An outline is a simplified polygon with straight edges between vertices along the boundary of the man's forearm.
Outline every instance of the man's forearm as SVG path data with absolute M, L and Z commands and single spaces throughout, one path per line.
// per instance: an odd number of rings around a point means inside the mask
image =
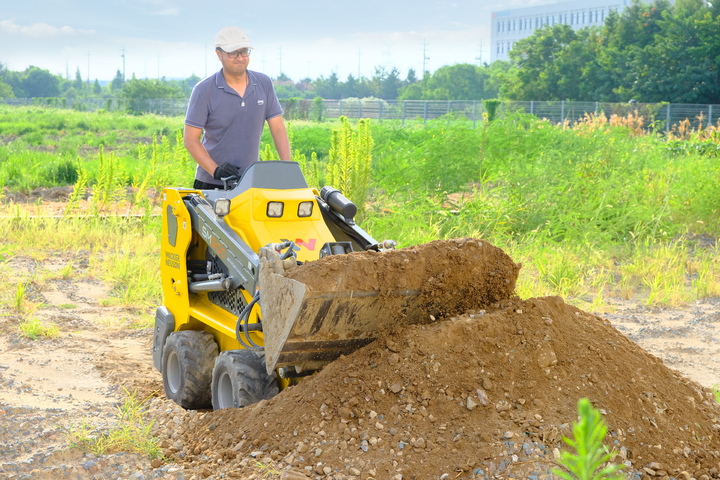
M 280 160 L 289 161 L 291 160 L 291 155 L 289 142 L 285 125 L 280 116 L 268 121 L 268 125 Z
M 215 170 L 218 166 L 216 162 L 212 159 L 201 142 L 200 142 L 190 140 L 185 142 L 185 146 L 192 157 L 203 169 L 207 171 L 209 175 L 213 176 Z

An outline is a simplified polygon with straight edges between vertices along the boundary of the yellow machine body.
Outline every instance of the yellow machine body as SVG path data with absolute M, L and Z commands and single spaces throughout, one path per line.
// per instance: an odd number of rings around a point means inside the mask
M 186 259 L 204 260 L 207 243 L 191 226 L 191 218 L 182 197 L 190 193 L 202 195 L 202 191 L 173 188 L 166 188 L 163 193 L 163 211 L 168 220 L 163 222 L 163 234 L 161 258 L 161 272 L 165 305 L 175 318 L 175 331 L 188 330 L 204 330 L 212 333 L 221 351 L 244 348 L 236 338 L 235 330 L 238 317 L 208 300 L 208 293 L 192 293 L 188 291 Z M 262 246 L 289 240 L 295 242 L 297 259 L 304 262 L 318 259 L 321 246 L 328 242 L 335 241 L 315 204 L 309 217 L 298 217 L 298 207 L 301 202 L 314 202 L 318 192 L 312 188 L 289 190 L 275 190 L 251 188 L 231 200 L 230 213 L 224 217 L 225 222 L 257 253 Z M 282 218 L 268 217 L 268 202 L 282 202 L 284 206 Z M 251 332 L 251 337 L 256 344 L 263 346 L 263 332 Z M 256 303 L 249 317 L 259 321 L 261 317 L 260 307 Z M 177 223 L 177 234 L 173 246 L 170 226 L 174 223 L 173 217 Z M 242 290 L 246 302 L 250 302 L 254 293 Z M 188 256 L 190 245 L 194 246 Z

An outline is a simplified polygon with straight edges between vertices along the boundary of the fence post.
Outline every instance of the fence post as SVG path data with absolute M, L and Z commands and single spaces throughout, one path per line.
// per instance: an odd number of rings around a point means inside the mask
M 403 100 L 402 113 L 402 127 L 404 127 L 405 118 L 406 108 L 406 102 L 407 101 Z
M 534 113 L 534 101 L 530 101 L 530 114 L 533 115 Z
M 381 124 L 382 120 L 382 100 L 379 99 L 378 102 L 378 111 L 379 121 Z
M 338 106 L 339 110 L 338 119 L 341 115 L 342 117 L 342 100 L 341 98 L 338 102 Z
M 599 102 L 596 101 L 595 104 L 595 115 L 597 116 L 599 108 Z
M 359 98 L 358 103 L 358 107 L 359 111 L 358 115 L 358 119 L 361 119 L 362 117 L 362 102 Z
M 669 133 L 670 114 L 670 104 L 668 104 L 667 107 L 666 126 L 666 133 Z
M 562 125 L 564 122 L 564 116 L 565 102 L 563 99 L 561 102 L 561 120 L 560 124 Z
M 428 101 L 426 100 L 424 104 L 424 113 L 423 117 L 424 121 L 424 125 L 426 125 L 427 119 Z
M 474 100 L 473 111 L 473 129 L 476 129 L 476 116 L 477 104 L 477 100 Z
M 709 105 L 708 123 L 708 125 L 706 126 L 711 127 L 712 125 L 712 105 Z
M 446 125 L 449 126 L 449 122 L 450 118 L 449 116 L 451 108 L 451 102 L 452 101 L 448 100 L 446 116 L 447 117 L 447 121 Z

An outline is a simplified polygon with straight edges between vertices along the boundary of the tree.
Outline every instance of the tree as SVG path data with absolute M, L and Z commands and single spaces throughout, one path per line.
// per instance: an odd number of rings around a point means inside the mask
M 578 41 L 578 34 L 568 25 L 556 25 L 552 27 L 548 26 L 536 31 L 534 35 L 515 43 L 510 53 L 510 59 L 516 64 L 518 68 L 514 83 L 506 88 L 505 92 L 508 98 L 516 100 L 529 100 L 533 99 L 552 100 L 577 99 L 578 95 L 577 81 L 581 76 L 581 72 L 578 62 L 570 62 L 567 53 L 571 43 Z M 567 79 L 575 79 L 574 83 L 568 82 Z
M 77 67 L 75 75 L 75 78 L 72 85 L 75 89 L 77 91 L 83 91 L 83 82 L 81 74 L 79 67 Z
M 399 77 L 400 73 L 398 69 L 394 67 L 388 72 L 383 66 L 376 66 L 374 70 L 374 74 L 371 80 L 374 86 L 375 96 L 382 99 L 396 99 L 398 95 L 398 90 L 402 87 L 402 82 Z
M 418 81 L 415 70 L 411 67 L 408 71 L 408 73 L 405 81 L 405 85 L 411 85 L 417 83 Z
M 123 86 L 119 97 L 126 101 L 129 108 L 134 109 L 141 107 L 143 103 L 150 99 L 173 98 L 185 98 L 180 88 L 162 81 L 151 79 L 137 79 L 134 74 L 132 79 L 126 82 Z
M 96 79 L 92 86 L 92 92 L 94 95 L 98 95 L 102 92 L 102 88 L 99 83 L 98 79 Z
M 111 82 L 110 83 L 111 87 L 111 91 L 115 91 L 118 92 L 121 90 L 123 83 L 124 83 L 122 74 L 120 70 L 118 69 L 115 76 Z
M 31 65 L 24 73 L 22 81 L 22 88 L 26 97 L 54 97 L 59 95 L 59 78 L 47 71 Z
M 344 83 L 341 88 L 341 93 L 340 97 L 343 98 L 358 97 L 357 87 L 358 83 L 357 79 L 351 74 L 349 74 L 346 81 Z
M 15 95 L 11 86 L 5 83 L 4 83 L 2 79 L 0 79 L 0 98 L 14 98 Z

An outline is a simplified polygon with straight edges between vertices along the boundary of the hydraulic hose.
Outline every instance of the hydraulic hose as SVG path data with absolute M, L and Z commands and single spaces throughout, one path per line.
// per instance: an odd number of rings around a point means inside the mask
M 241 312 L 236 325 L 236 338 L 244 348 L 253 351 L 263 351 L 265 347 L 260 347 L 251 340 L 247 326 L 249 322 L 249 316 L 253 307 L 260 299 L 259 290 L 248 305 Z M 245 342 L 242 337 L 240 332 L 241 324 L 243 329 L 243 334 L 248 343 Z

